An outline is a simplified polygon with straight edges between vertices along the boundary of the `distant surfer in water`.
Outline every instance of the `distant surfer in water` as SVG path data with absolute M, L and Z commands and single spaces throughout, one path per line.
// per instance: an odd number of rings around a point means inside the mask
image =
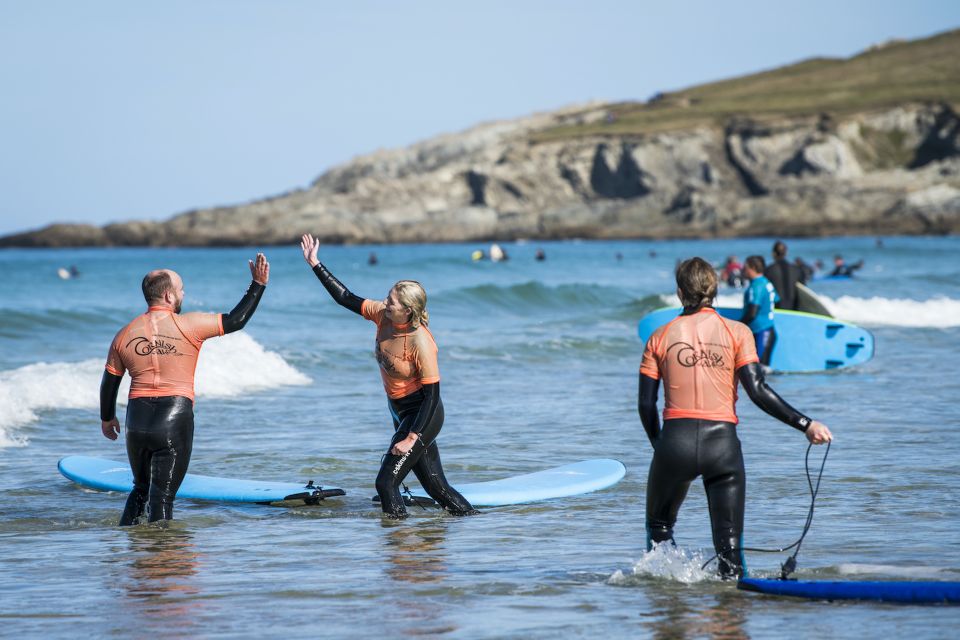
M 812 444 L 822 444 L 833 440 L 828 427 L 805 416 L 785 402 L 766 384 L 749 329 L 741 323 L 721 318 L 712 307 L 717 290 L 717 276 L 712 266 L 700 257 L 683 261 L 676 274 L 677 294 L 685 310 L 678 318 L 657 329 L 646 343 L 639 375 L 638 414 L 654 450 L 647 483 L 646 522 L 648 551 L 654 543 L 673 542 L 673 527 L 691 482 L 701 475 L 706 490 L 714 544 L 719 560 L 719 574 L 726 578 L 742 576 L 745 571 L 742 546 L 745 500 L 745 469 L 735 426 L 738 421 L 735 409 L 738 379 L 754 403 L 770 415 L 803 432 Z M 664 383 L 665 394 L 662 429 L 656 406 L 661 378 Z
M 193 420 L 194 374 L 203 340 L 241 330 L 256 310 L 269 278 L 269 264 L 263 254 L 257 254 L 256 259 L 249 262 L 252 281 L 244 296 L 229 314 L 191 313 L 180 315 L 184 295 L 183 282 L 178 274 L 168 269 L 151 271 L 142 280 L 142 291 L 149 309 L 118 332 L 110 347 L 100 389 L 100 408 L 103 436 L 115 441 L 120 433 L 120 425 L 116 415 L 116 399 L 123 373 L 130 371 L 131 383 L 125 423 L 127 452 L 133 475 L 134 484 L 119 524 L 123 526 L 132 525 L 146 512 L 148 522 L 172 519 L 174 498 L 188 468 L 192 447 L 194 424 Z
M 747 258 L 744 269 L 744 274 L 750 283 L 744 293 L 744 312 L 740 322 L 748 325 L 755 339 L 756 351 L 761 363 L 768 367 L 777 338 L 774 322 L 774 313 L 775 303 L 781 299 L 772 283 L 764 275 L 764 261 L 762 257 L 755 255 Z
M 443 472 L 436 440 L 443 424 L 444 412 L 440 394 L 440 381 L 436 344 L 427 326 L 426 294 L 419 282 L 402 279 L 392 287 L 385 300 L 363 299 L 352 293 L 321 264 L 317 256 L 319 241 L 306 233 L 300 242 L 303 256 L 327 291 L 338 304 L 375 323 L 377 327 L 375 352 L 386 393 L 395 431 L 387 452 L 383 457 L 375 485 L 383 512 L 391 517 L 402 518 L 407 515 L 399 488 L 411 469 L 428 494 L 449 512 L 455 515 L 470 515 L 478 513 L 467 500 L 448 483 Z
M 863 259 L 857 262 L 849 265 L 845 262 L 844 258 L 840 255 L 835 255 L 834 260 L 834 270 L 828 275 L 833 276 L 841 276 L 852 277 L 856 271 L 862 268 L 863 264 Z

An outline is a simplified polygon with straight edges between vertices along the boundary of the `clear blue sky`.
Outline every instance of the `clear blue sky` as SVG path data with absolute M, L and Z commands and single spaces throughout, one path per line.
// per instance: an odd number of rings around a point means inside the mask
M 514 117 L 593 99 L 645 99 L 655 92 L 751 72 L 815 56 L 848 56 L 890 37 L 917 38 L 960 26 L 960 1 L 835 0 L 788 3 L 765 1 L 593 1 L 373 2 L 198 0 L 165 2 L 0 0 L 0 234 L 29 229 L 57 221 L 100 223 L 133 219 L 164 219 L 190 208 L 247 201 L 307 185 L 327 168 L 376 149 L 402 146 L 439 133 L 459 130 L 485 120 Z

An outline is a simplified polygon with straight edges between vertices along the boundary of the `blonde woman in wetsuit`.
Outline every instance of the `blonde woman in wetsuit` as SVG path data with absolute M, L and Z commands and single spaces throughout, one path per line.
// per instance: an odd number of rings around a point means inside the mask
M 426 295 L 419 282 L 408 280 L 397 281 L 385 300 L 363 299 L 352 293 L 326 269 L 317 257 L 319 241 L 306 233 L 300 242 L 303 256 L 327 291 L 338 304 L 375 323 L 377 327 L 375 353 L 386 392 L 395 432 L 376 479 L 376 488 L 383 512 L 391 517 L 402 518 L 407 514 L 400 493 L 400 485 L 411 469 L 427 493 L 445 509 L 455 515 L 470 515 L 478 513 L 463 496 L 450 486 L 444 475 L 435 438 L 439 434 L 444 418 L 443 405 L 440 396 L 440 379 L 437 357 L 437 346 L 427 326 Z
M 646 510 L 647 545 L 649 550 L 654 542 L 673 541 L 673 527 L 691 481 L 701 475 L 706 490 L 714 542 L 722 578 L 744 575 L 742 545 L 745 499 L 745 471 L 736 426 L 738 420 L 735 409 L 738 379 L 754 403 L 770 415 L 804 433 L 811 444 L 822 444 L 833 440 L 828 427 L 799 413 L 766 385 L 752 334 L 746 324 L 721 318 L 712 307 L 718 283 L 712 266 L 699 257 L 684 261 L 677 270 L 677 294 L 685 308 L 679 317 L 656 330 L 646 342 L 639 378 L 639 416 L 655 451 L 648 475 Z M 661 378 L 664 383 L 665 395 L 662 430 L 657 410 L 657 397 Z

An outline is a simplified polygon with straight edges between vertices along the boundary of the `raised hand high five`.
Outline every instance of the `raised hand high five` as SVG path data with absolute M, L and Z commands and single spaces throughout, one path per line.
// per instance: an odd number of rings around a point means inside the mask
M 303 234 L 301 241 L 301 247 L 305 261 L 309 264 L 311 268 L 319 264 L 317 253 L 320 245 L 319 240 L 315 239 L 311 234 Z

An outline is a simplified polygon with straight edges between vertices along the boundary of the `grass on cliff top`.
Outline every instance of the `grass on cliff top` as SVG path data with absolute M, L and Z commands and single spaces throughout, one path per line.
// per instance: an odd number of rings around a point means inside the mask
M 674 130 L 702 126 L 722 126 L 733 117 L 747 117 L 760 121 L 782 117 L 806 116 L 826 112 L 837 116 L 914 102 L 938 101 L 960 106 L 960 29 L 919 40 L 892 43 L 866 51 L 849 59 L 818 58 L 755 74 L 707 84 L 664 94 L 660 98 L 643 103 L 623 103 L 610 105 L 608 117 L 599 122 L 565 125 L 541 131 L 533 136 L 533 141 L 554 141 L 589 135 L 624 135 Z

